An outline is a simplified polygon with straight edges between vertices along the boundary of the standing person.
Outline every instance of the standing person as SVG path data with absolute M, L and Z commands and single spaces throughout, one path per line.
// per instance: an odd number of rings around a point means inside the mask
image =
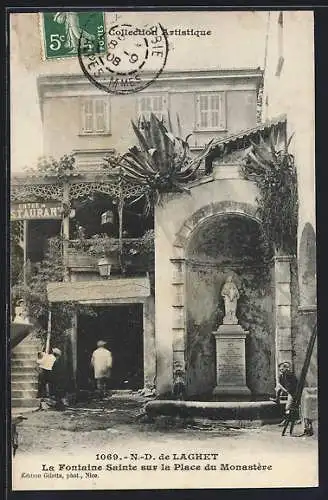
M 287 400 L 285 410 L 285 414 L 283 422 L 279 425 L 284 425 L 285 422 L 290 412 L 292 404 L 295 398 L 298 381 L 291 369 L 291 364 L 288 362 L 283 362 L 279 364 L 279 380 L 276 389 L 276 401 L 279 405 L 282 394 L 287 394 Z
M 111 376 L 112 360 L 112 355 L 110 351 L 105 348 L 106 342 L 100 339 L 97 343 L 97 349 L 92 353 L 91 362 L 91 366 L 94 373 L 94 377 L 96 381 L 96 388 L 97 392 L 101 398 L 104 396 L 105 391 L 107 387 L 108 380 Z
M 52 370 L 54 363 L 56 359 L 55 355 L 53 353 L 39 352 L 38 353 L 37 363 L 39 371 L 38 390 L 38 397 L 42 399 L 49 397 L 51 391 L 52 375 Z
M 56 347 L 52 349 L 52 352 L 56 358 L 52 370 L 52 374 L 53 394 L 55 398 L 56 402 L 56 409 L 61 410 L 65 408 L 64 402 L 64 398 L 66 394 L 67 381 L 66 372 L 65 362 L 60 349 Z
M 301 412 L 304 428 L 303 433 L 299 436 L 313 436 L 314 432 L 313 425 L 313 421 L 317 419 L 317 389 L 312 387 L 304 388 L 301 400 Z

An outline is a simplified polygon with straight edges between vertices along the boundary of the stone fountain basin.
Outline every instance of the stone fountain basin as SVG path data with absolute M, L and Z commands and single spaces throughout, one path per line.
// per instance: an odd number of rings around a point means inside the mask
M 226 421 L 255 421 L 262 424 L 269 423 L 276 423 L 281 420 L 282 410 L 275 402 L 269 401 L 211 401 L 206 402 L 202 401 L 187 401 L 165 400 L 157 400 L 146 403 L 145 410 L 150 418 L 162 417 L 199 418 Z

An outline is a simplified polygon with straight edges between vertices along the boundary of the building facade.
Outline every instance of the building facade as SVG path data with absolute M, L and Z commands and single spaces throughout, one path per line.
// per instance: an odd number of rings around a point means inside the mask
M 79 167 L 85 165 L 88 170 L 97 164 L 97 157 L 102 160 L 104 153 L 111 149 L 123 153 L 133 144 L 135 140 L 130 120 L 137 122 L 141 115 L 147 119 L 151 111 L 166 121 L 169 113 L 173 127 L 178 134 L 177 114 L 179 116 L 181 131 L 184 136 L 191 134 L 190 145 L 197 150 L 202 148 L 213 137 L 219 138 L 255 126 L 256 118 L 257 91 L 260 83 L 261 73 L 259 69 L 237 69 L 233 70 L 166 72 L 147 89 L 140 92 L 124 95 L 109 95 L 92 86 L 83 75 L 40 76 L 38 80 L 39 93 L 44 135 L 44 154 L 59 157 L 70 151 L 75 151 Z M 72 117 L 68 122 L 67 116 Z
M 295 278 L 292 272 L 293 255 L 285 255 L 268 263 L 265 259 L 261 223 L 257 211 L 258 190 L 255 184 L 241 176 L 241 164 L 252 141 L 267 140 L 272 130 L 284 133 L 290 125 L 283 108 L 269 114 L 272 119 L 257 124 L 259 93 L 263 80 L 262 70 L 256 69 L 166 72 L 147 89 L 136 94 L 120 96 L 105 95 L 96 89 L 80 75 L 40 76 L 38 85 L 44 132 L 44 153 L 57 158 L 73 151 L 79 175 L 60 188 L 50 179 L 13 178 L 13 200 L 17 203 L 33 203 L 47 200 L 70 204 L 75 209 L 44 230 L 44 238 L 62 232 L 65 241 L 66 273 L 64 281 L 48 284 L 48 298 L 51 304 L 71 302 L 92 307 L 97 313 L 97 319 L 74 313 L 69 333 L 74 387 L 86 387 L 85 366 L 99 337 L 106 339 L 113 350 L 115 387 L 138 388 L 154 385 L 160 395 L 170 394 L 173 386 L 175 366 L 179 365 L 185 372 L 188 397 L 208 397 L 216 384 L 216 354 L 213 333 L 223 319 L 223 305 L 220 291 L 227 276 L 233 274 L 242 294 L 238 312 L 240 324 L 249 332 L 246 347 L 246 369 L 247 383 L 253 398 L 260 399 L 274 393 L 278 362 L 284 359 L 299 360 L 295 354 L 296 303 Z M 152 111 L 167 123 L 171 121 L 177 135 L 193 134 L 189 141 L 192 150 L 198 152 L 213 138 L 211 149 L 197 179 L 189 185 L 190 194 L 171 194 L 166 196 L 163 204 L 155 206 L 154 217 L 137 224 L 138 210 L 128 203 L 139 195 L 134 189 L 126 192 L 126 240 L 139 239 L 145 231 L 155 229 L 155 263 L 153 284 L 150 272 L 131 266 L 130 273 L 122 275 L 118 272 L 106 279 L 99 275 L 96 262 L 86 247 L 82 253 L 74 248 L 78 226 L 75 219 L 86 222 L 89 239 L 102 232 L 101 215 L 107 211 L 117 214 L 117 190 L 101 170 L 104 156 L 110 152 L 123 153 L 136 142 L 130 120 L 142 124 Z M 40 223 L 32 221 L 29 228 L 29 235 L 40 233 Z M 83 210 L 83 201 L 89 197 L 94 199 Z
M 314 33 L 313 12 L 280 11 L 268 13 L 268 37 L 266 67 L 264 73 L 263 116 L 264 120 L 274 117 L 278 113 L 287 113 L 287 135 L 291 138 L 290 149 L 294 156 L 297 169 L 299 210 L 298 215 L 298 236 L 297 255 L 298 277 L 298 322 L 294 342 L 294 369 L 298 375 L 301 370 L 307 345 L 316 320 L 317 309 L 316 292 L 316 235 L 315 171 L 314 114 L 315 105 L 314 76 Z M 316 348 L 311 360 L 307 381 L 308 386 L 317 387 L 317 360 Z

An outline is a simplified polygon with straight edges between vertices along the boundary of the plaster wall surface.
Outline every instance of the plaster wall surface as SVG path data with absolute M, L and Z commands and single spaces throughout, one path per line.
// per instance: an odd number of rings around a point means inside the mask
M 298 304 L 302 308 L 312 307 L 312 312 L 301 313 L 295 320 L 294 353 L 294 366 L 297 376 L 301 371 L 309 339 L 316 319 L 316 270 L 315 239 L 316 217 L 315 192 L 315 130 L 314 126 L 315 114 L 314 65 L 314 17 L 312 11 L 283 11 L 283 25 L 279 24 L 279 12 L 270 12 L 268 39 L 267 65 L 265 70 L 263 106 L 263 119 L 271 118 L 282 113 L 287 113 L 288 137 L 294 134 L 290 146 L 290 151 L 295 157 L 298 180 L 299 207 L 297 260 L 298 264 L 298 286 L 294 286 L 294 291 L 299 293 Z M 317 358 L 315 349 L 312 358 L 307 383 L 311 385 L 316 385 Z M 278 72 L 279 57 L 283 57 L 282 66 Z

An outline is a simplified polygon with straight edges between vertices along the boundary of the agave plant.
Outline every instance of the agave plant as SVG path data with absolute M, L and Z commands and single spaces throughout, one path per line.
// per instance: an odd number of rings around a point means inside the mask
M 125 180 L 142 187 L 142 193 L 137 199 L 144 197 L 146 201 L 145 209 L 147 214 L 155 204 L 161 201 L 163 193 L 180 192 L 189 192 L 186 184 L 193 179 L 203 160 L 209 152 L 212 141 L 196 156 L 192 156 L 188 142 L 191 133 L 184 139 L 174 136 L 170 118 L 168 128 L 164 124 L 156 115 L 151 114 L 150 119 L 144 126 L 142 131 L 132 120 L 132 126 L 140 145 L 131 148 L 121 157 L 120 166 Z
M 264 232 L 268 240 L 273 246 L 276 252 L 294 253 L 296 245 L 298 211 L 297 174 L 293 155 L 288 151 L 292 136 L 288 141 L 285 137 L 281 148 L 278 134 L 272 131 L 267 143 L 261 136 L 258 144 L 251 142 L 251 147 L 248 149 L 242 169 L 245 178 L 255 182 L 259 188 L 260 194 L 257 200 L 259 217 L 261 218 Z

